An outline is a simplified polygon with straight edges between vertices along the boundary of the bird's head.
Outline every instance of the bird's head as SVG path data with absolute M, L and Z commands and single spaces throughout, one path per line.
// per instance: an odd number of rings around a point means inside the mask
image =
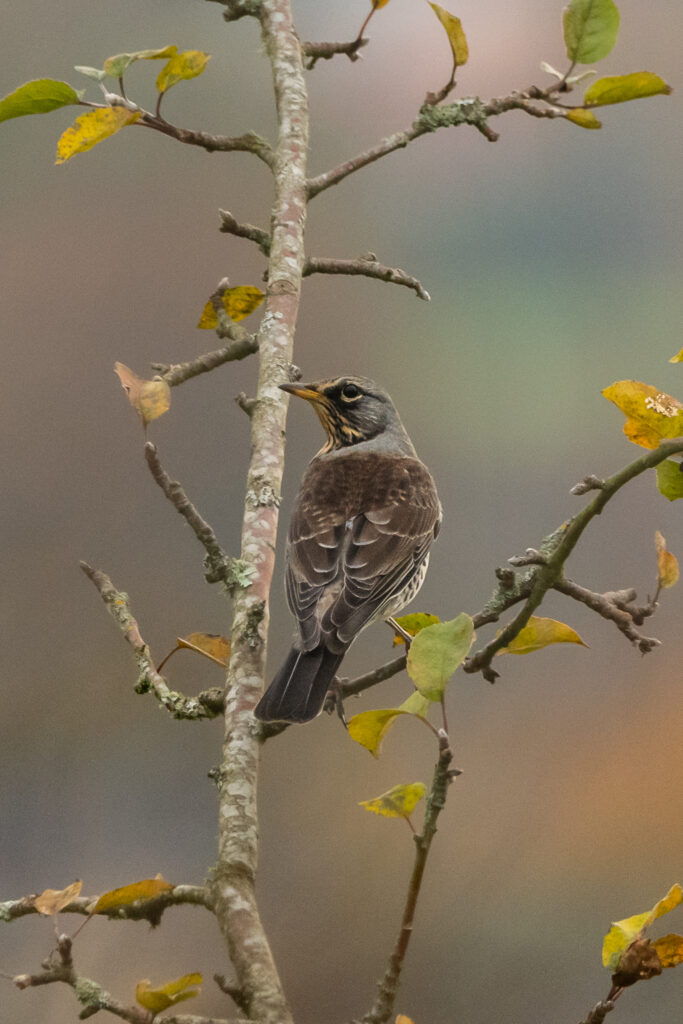
M 346 376 L 322 380 L 307 384 L 281 384 L 281 390 L 305 399 L 313 405 L 326 433 L 328 441 L 322 452 L 327 452 L 368 441 L 388 431 L 395 435 L 407 438 L 389 394 L 372 381 L 363 377 Z

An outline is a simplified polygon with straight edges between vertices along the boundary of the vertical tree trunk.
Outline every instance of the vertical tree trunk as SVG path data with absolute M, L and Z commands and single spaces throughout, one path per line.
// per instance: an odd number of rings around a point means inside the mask
M 303 72 L 301 48 L 293 26 L 289 0 L 263 0 L 258 9 L 265 48 L 272 64 L 278 121 L 278 134 L 274 172 L 275 188 L 271 219 L 272 238 L 265 309 L 259 333 L 259 365 L 258 388 L 251 423 L 252 456 L 248 472 L 243 524 L 241 557 L 254 570 L 251 585 L 235 597 L 223 751 L 220 774 L 219 851 L 214 882 L 218 920 L 236 970 L 245 1008 L 258 1021 L 286 1024 L 292 1020 L 253 895 L 257 858 L 257 782 L 259 751 L 258 731 L 252 713 L 264 685 L 269 604 L 284 457 L 287 397 L 276 385 L 289 379 L 304 257 L 305 184 L 308 131 L 307 95 Z

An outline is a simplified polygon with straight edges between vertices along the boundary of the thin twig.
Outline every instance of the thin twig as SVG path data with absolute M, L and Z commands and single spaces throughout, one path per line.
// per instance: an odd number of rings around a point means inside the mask
M 202 374 L 213 370 L 224 363 L 236 360 L 240 360 L 258 351 L 258 339 L 239 325 L 233 324 L 227 334 L 231 339 L 230 343 L 222 348 L 202 355 L 193 360 L 179 364 L 152 363 L 152 368 L 163 377 L 171 387 L 180 385 L 186 381 Z
M 354 62 L 360 59 L 359 49 L 365 46 L 370 41 L 366 38 L 357 38 L 351 41 L 338 43 L 330 42 L 302 42 L 303 55 L 309 59 L 305 66 L 307 70 L 312 70 L 318 60 L 329 60 L 338 55 L 346 55 L 350 61 Z
M 134 651 L 139 671 L 138 679 L 135 689 L 139 693 L 153 692 L 159 702 L 174 718 L 195 720 L 216 717 L 216 711 L 206 705 L 197 697 L 187 697 L 176 691 L 171 691 L 163 677 L 157 673 L 148 647 L 141 635 L 138 624 L 131 612 L 128 595 L 115 589 L 110 578 L 105 573 L 94 569 L 85 562 L 81 562 L 80 567 L 87 577 L 93 582 L 108 609 Z
M 391 268 L 378 262 L 373 254 L 354 260 L 310 257 L 305 261 L 303 272 L 304 277 L 314 274 L 328 274 L 359 275 L 377 279 L 391 283 L 405 286 L 414 290 L 417 296 L 426 301 L 430 301 L 430 295 L 416 278 L 410 276 L 398 268 Z
M 155 445 L 148 441 L 145 445 L 145 458 L 153 478 L 180 515 L 185 519 L 206 552 L 205 565 L 205 577 L 209 583 L 222 582 L 231 595 L 238 587 L 248 586 L 250 574 L 246 565 L 242 562 L 227 555 L 219 544 L 213 529 L 203 518 L 187 496 L 180 483 L 171 479 L 161 465 Z
M 248 132 L 241 136 L 235 137 L 222 136 L 200 131 L 181 128 L 171 124 L 158 115 L 143 110 L 141 118 L 134 124 L 158 131 L 182 143 L 199 147 L 209 152 L 249 152 L 256 156 L 272 170 L 274 166 L 274 156 L 272 148 L 269 143 L 255 132 Z
M 268 256 L 270 251 L 271 238 L 269 233 L 258 227 L 248 223 L 244 224 L 238 222 L 231 212 L 225 210 L 219 209 L 219 213 L 221 220 L 220 232 L 229 233 L 235 236 L 247 239 L 255 243 L 264 255 Z
M 438 817 L 445 804 L 449 786 L 453 778 L 450 768 L 452 753 L 446 732 L 439 732 L 439 755 L 434 771 L 432 783 L 427 798 L 424 823 L 422 833 L 414 837 L 415 855 L 399 932 L 385 973 L 378 985 L 378 991 L 371 1008 L 362 1018 L 363 1024 L 385 1024 L 392 1015 L 404 960 L 412 934 L 414 918 L 429 851 L 435 835 Z
M 587 1016 L 580 1024 L 602 1024 L 607 1014 L 615 1008 L 615 1003 L 610 999 L 605 1001 L 600 1001 L 590 1012 Z
M 634 589 L 627 592 L 617 592 L 617 597 L 621 596 L 621 603 L 617 603 L 614 593 L 600 594 L 581 586 L 573 581 L 563 577 L 555 582 L 553 586 L 555 590 L 584 604 L 604 618 L 614 622 L 619 630 L 644 654 L 661 644 L 659 640 L 642 636 L 635 628 L 633 616 L 628 610 L 623 598 L 632 595 L 629 600 L 634 600 L 636 596 Z

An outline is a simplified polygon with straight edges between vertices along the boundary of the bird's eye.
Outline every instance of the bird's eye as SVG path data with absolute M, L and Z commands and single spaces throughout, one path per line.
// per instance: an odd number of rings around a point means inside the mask
M 341 393 L 343 398 L 349 400 L 355 399 L 361 394 L 360 389 L 356 386 L 352 384 L 346 384 L 343 388 Z

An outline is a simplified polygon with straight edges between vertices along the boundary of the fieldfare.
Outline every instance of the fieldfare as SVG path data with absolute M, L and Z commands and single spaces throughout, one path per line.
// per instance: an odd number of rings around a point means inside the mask
M 387 392 L 364 377 L 340 377 L 307 384 L 284 384 L 279 387 L 312 403 L 326 433 L 327 442 L 310 463 L 303 478 L 290 523 L 286 555 L 286 593 L 289 606 L 297 621 L 298 635 L 291 651 L 254 711 L 261 721 L 307 722 L 317 716 L 344 655 L 359 632 L 376 619 L 392 617 L 418 593 L 427 571 L 430 545 L 439 531 L 442 513 L 433 478 L 419 459 Z

